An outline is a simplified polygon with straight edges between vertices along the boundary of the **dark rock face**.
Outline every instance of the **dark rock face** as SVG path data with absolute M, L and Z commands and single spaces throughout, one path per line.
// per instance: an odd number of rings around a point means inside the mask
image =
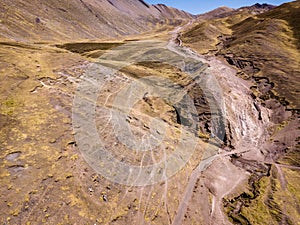
M 268 11 L 276 7 L 276 6 L 264 3 L 263 4 L 257 3 L 249 7 L 242 7 L 241 9 L 245 8 L 253 10 L 257 9 L 258 10 L 264 10 L 259 12 L 261 12 Z
M 228 56 L 224 56 L 227 62 L 231 65 L 235 66 L 240 69 L 244 71 L 247 74 L 255 74 L 259 72 L 261 70 L 255 66 L 255 62 L 253 62 L 253 61 L 241 58 L 235 58 L 231 56 L 227 55 Z

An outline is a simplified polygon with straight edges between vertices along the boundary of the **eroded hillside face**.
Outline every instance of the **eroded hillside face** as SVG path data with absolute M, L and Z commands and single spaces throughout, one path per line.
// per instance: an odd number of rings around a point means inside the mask
M 183 42 L 194 49 L 209 56 L 217 56 L 240 71 L 236 75 L 251 83 L 250 92 L 255 106 L 259 111 L 259 117 L 252 122 L 258 124 L 261 120 L 265 125 L 264 131 L 270 136 L 259 147 L 264 156 L 262 162 L 256 157 L 251 157 L 246 160 L 244 156 L 238 156 L 232 159 L 232 163 L 238 167 L 243 168 L 251 173 L 248 189 L 239 195 L 225 197 L 223 201 L 225 210 L 233 223 L 242 224 L 296 224 L 299 219 L 297 210 L 299 198 L 299 171 L 299 160 L 297 156 L 299 149 L 298 111 L 299 107 L 299 71 L 300 67 L 299 58 L 299 23 L 297 23 L 299 11 L 299 0 L 270 10 L 261 14 L 251 13 L 251 7 L 245 8 L 235 11 L 227 11 L 221 16 L 208 14 L 210 20 L 201 20 L 181 34 Z M 262 110 L 266 110 L 269 123 L 264 120 Z M 248 113 L 245 118 L 249 117 Z

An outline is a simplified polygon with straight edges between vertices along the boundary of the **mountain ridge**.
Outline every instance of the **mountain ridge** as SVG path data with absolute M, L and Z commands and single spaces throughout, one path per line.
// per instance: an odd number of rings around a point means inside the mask
M 29 2 L 22 0 L 11 1 L 3 0 L 0 4 L 1 5 L 0 14 L 0 31 L 2 39 L 26 42 L 31 41 L 83 40 L 86 39 L 94 39 L 117 38 L 122 36 L 139 34 L 151 30 L 155 30 L 157 26 L 168 25 L 172 26 L 180 24 L 182 21 L 191 19 L 193 16 L 187 12 L 163 5 L 151 5 L 139 0 L 130 0 L 126 1 L 122 0 L 64 0 L 59 2 L 51 0 L 46 2 L 39 0 Z
M 236 9 L 225 6 L 222 6 L 215 9 L 202 14 L 197 15 L 197 19 L 213 19 L 222 18 L 236 14 L 238 14 L 242 11 L 250 12 L 253 15 L 258 14 L 269 11 L 269 10 L 274 8 L 277 6 L 273 5 L 267 4 L 266 3 L 262 4 L 257 3 L 255 4 L 250 6 L 246 6 L 242 7 Z

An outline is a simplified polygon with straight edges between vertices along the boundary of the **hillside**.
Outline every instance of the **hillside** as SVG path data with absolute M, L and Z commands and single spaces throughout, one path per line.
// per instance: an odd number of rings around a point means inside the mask
M 186 31 L 182 33 L 182 39 L 186 45 L 192 47 L 201 53 L 206 53 L 210 51 L 215 51 L 219 46 L 220 41 L 218 38 L 225 35 L 232 35 L 233 30 L 229 27 L 240 22 L 247 18 L 267 11 L 275 7 L 271 5 L 265 4 L 254 4 L 256 5 L 241 8 L 237 9 L 233 9 L 226 7 L 220 7 L 216 9 L 206 13 L 198 15 L 195 22 L 193 27 L 189 27 Z
M 182 39 L 184 43 L 202 53 L 211 53 L 223 56 L 227 59 L 230 64 L 235 65 L 245 72 L 249 73 L 253 76 L 264 76 L 269 78 L 275 84 L 273 95 L 284 98 L 286 102 L 292 108 L 299 108 L 299 93 L 297 89 L 299 85 L 299 51 L 297 50 L 299 45 L 299 20 L 297 15 L 299 14 L 299 1 L 288 3 L 262 14 L 253 15 L 252 10 L 256 14 L 258 9 L 265 11 L 267 7 L 259 7 L 256 5 L 249 7 L 245 7 L 231 12 L 223 18 L 215 18 L 197 22 L 193 27 L 182 34 Z M 268 7 L 267 10 L 274 8 Z
M 224 42 L 224 49 L 219 53 L 225 55 L 231 64 L 235 64 L 241 69 L 248 72 L 253 76 L 269 78 L 270 82 L 274 82 L 274 88 L 271 94 L 265 90 L 261 89 L 261 97 L 267 100 L 269 95 L 277 96 L 282 102 L 290 108 L 299 109 L 300 105 L 299 101 L 300 97 L 299 92 L 300 66 L 299 39 L 300 21 L 298 16 L 300 12 L 300 1 L 288 3 L 268 12 L 255 17 L 251 17 L 243 21 L 232 26 L 233 35 L 229 39 Z
M 32 0 L 2 0 L 0 6 L 0 223 L 9 225 L 62 224 L 98 224 L 136 225 L 145 224 L 192 225 L 232 225 L 297 224 L 300 219 L 299 96 L 299 1 L 285 4 L 278 7 L 266 4 L 258 4 L 238 9 L 222 7 L 201 15 L 193 16 L 185 12 L 162 4 L 150 5 L 142 0 Z
M 32 1 L 16 0 L 12 1 L 4 0 L 0 4 L 0 38 L 6 40 L 13 40 L 25 42 L 29 41 L 40 42 L 59 40 L 71 40 L 100 39 L 117 38 L 121 36 L 136 34 L 150 30 L 154 30 L 163 25 L 178 25 L 184 20 L 192 18 L 192 15 L 177 9 L 172 8 L 164 5 L 150 5 L 141 0 L 82 0 L 44 1 L 38 0 Z
M 237 76 L 251 83 L 249 90 L 254 101 L 262 106 L 260 110 L 264 109 L 268 110 L 268 117 L 272 125 L 265 130 L 270 134 L 270 138 L 263 143 L 261 151 L 270 164 L 257 162 L 255 157 L 248 161 L 240 155 L 232 159 L 233 164 L 250 172 L 251 176 L 248 182 L 248 189 L 238 195 L 226 197 L 223 203 L 228 216 L 234 224 L 296 224 L 299 219 L 297 209 L 293 206 L 299 202 L 299 176 L 298 167 L 300 162 L 299 155 L 299 112 L 300 104 L 299 100 L 300 74 L 299 27 L 300 1 L 295 1 L 276 7 L 257 4 L 253 6 L 231 11 L 203 20 L 199 19 L 194 25 L 181 34 L 183 44 L 192 48 L 196 51 L 205 54 L 208 58 L 217 56 L 238 70 Z M 262 175 L 261 170 L 268 171 L 269 175 Z M 281 168 L 281 163 L 287 166 Z

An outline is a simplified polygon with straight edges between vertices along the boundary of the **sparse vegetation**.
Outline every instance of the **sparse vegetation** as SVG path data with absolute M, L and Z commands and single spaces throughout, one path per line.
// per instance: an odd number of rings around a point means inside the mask
M 123 1 L 89 1 L 85 0 L 39 1 L 32 2 L 21 0 L 10 1 L 4 0 L 0 5 L 0 169 L 0 223 L 9 224 L 143 224 L 200 224 L 218 224 L 224 221 L 236 224 L 256 225 L 269 224 L 299 224 L 300 185 L 299 130 L 299 41 L 299 1 L 285 4 L 278 8 L 268 5 L 257 5 L 236 10 L 223 7 L 197 18 L 185 12 L 162 5 L 152 6 L 141 0 Z M 107 180 L 88 165 L 80 151 L 72 125 L 73 101 L 79 83 L 85 78 L 93 62 L 103 54 L 113 50 L 121 54 L 117 47 L 139 40 L 170 40 L 172 34 L 178 41 L 206 56 L 198 55 L 190 49 L 184 49 L 186 54 L 190 53 L 202 60 L 196 63 L 189 57 L 182 62 L 184 69 L 160 62 L 140 62 L 123 68 L 104 82 L 98 95 L 95 110 L 96 135 L 103 141 L 103 148 L 109 148 L 111 155 L 120 162 L 143 168 L 166 160 L 169 155 L 176 157 L 175 164 L 182 163 L 190 147 L 193 151 L 187 164 L 174 175 L 158 184 L 142 187 L 126 186 Z M 172 103 L 159 96 L 152 96 L 147 93 L 133 105 L 126 117 L 126 124 L 143 147 L 150 135 L 149 144 L 157 142 L 158 146 L 147 145 L 146 151 L 139 151 L 138 145 L 128 149 L 125 142 L 116 133 L 117 125 L 110 110 L 123 112 L 122 104 L 114 105 L 117 96 L 129 84 L 153 76 L 170 81 L 157 83 L 161 90 L 174 97 L 179 93 L 191 98 L 195 111 L 190 114 L 186 111 L 188 104 Z M 203 87 L 198 83 L 214 77 L 221 83 L 221 87 Z M 227 109 L 213 113 L 209 100 L 220 101 Z M 191 78 L 185 71 L 193 68 L 197 76 Z M 196 126 L 189 129 L 190 121 L 197 118 Z M 166 176 L 164 168 L 157 168 L 158 174 Z M 183 50 L 170 41 L 171 48 Z M 213 132 L 212 122 L 217 123 L 217 129 Z M 222 87 L 222 95 L 213 91 Z M 159 49 L 156 53 L 164 57 L 164 52 Z M 226 137 L 222 140 L 218 137 L 219 132 Z M 190 19 L 194 21 L 184 26 Z

